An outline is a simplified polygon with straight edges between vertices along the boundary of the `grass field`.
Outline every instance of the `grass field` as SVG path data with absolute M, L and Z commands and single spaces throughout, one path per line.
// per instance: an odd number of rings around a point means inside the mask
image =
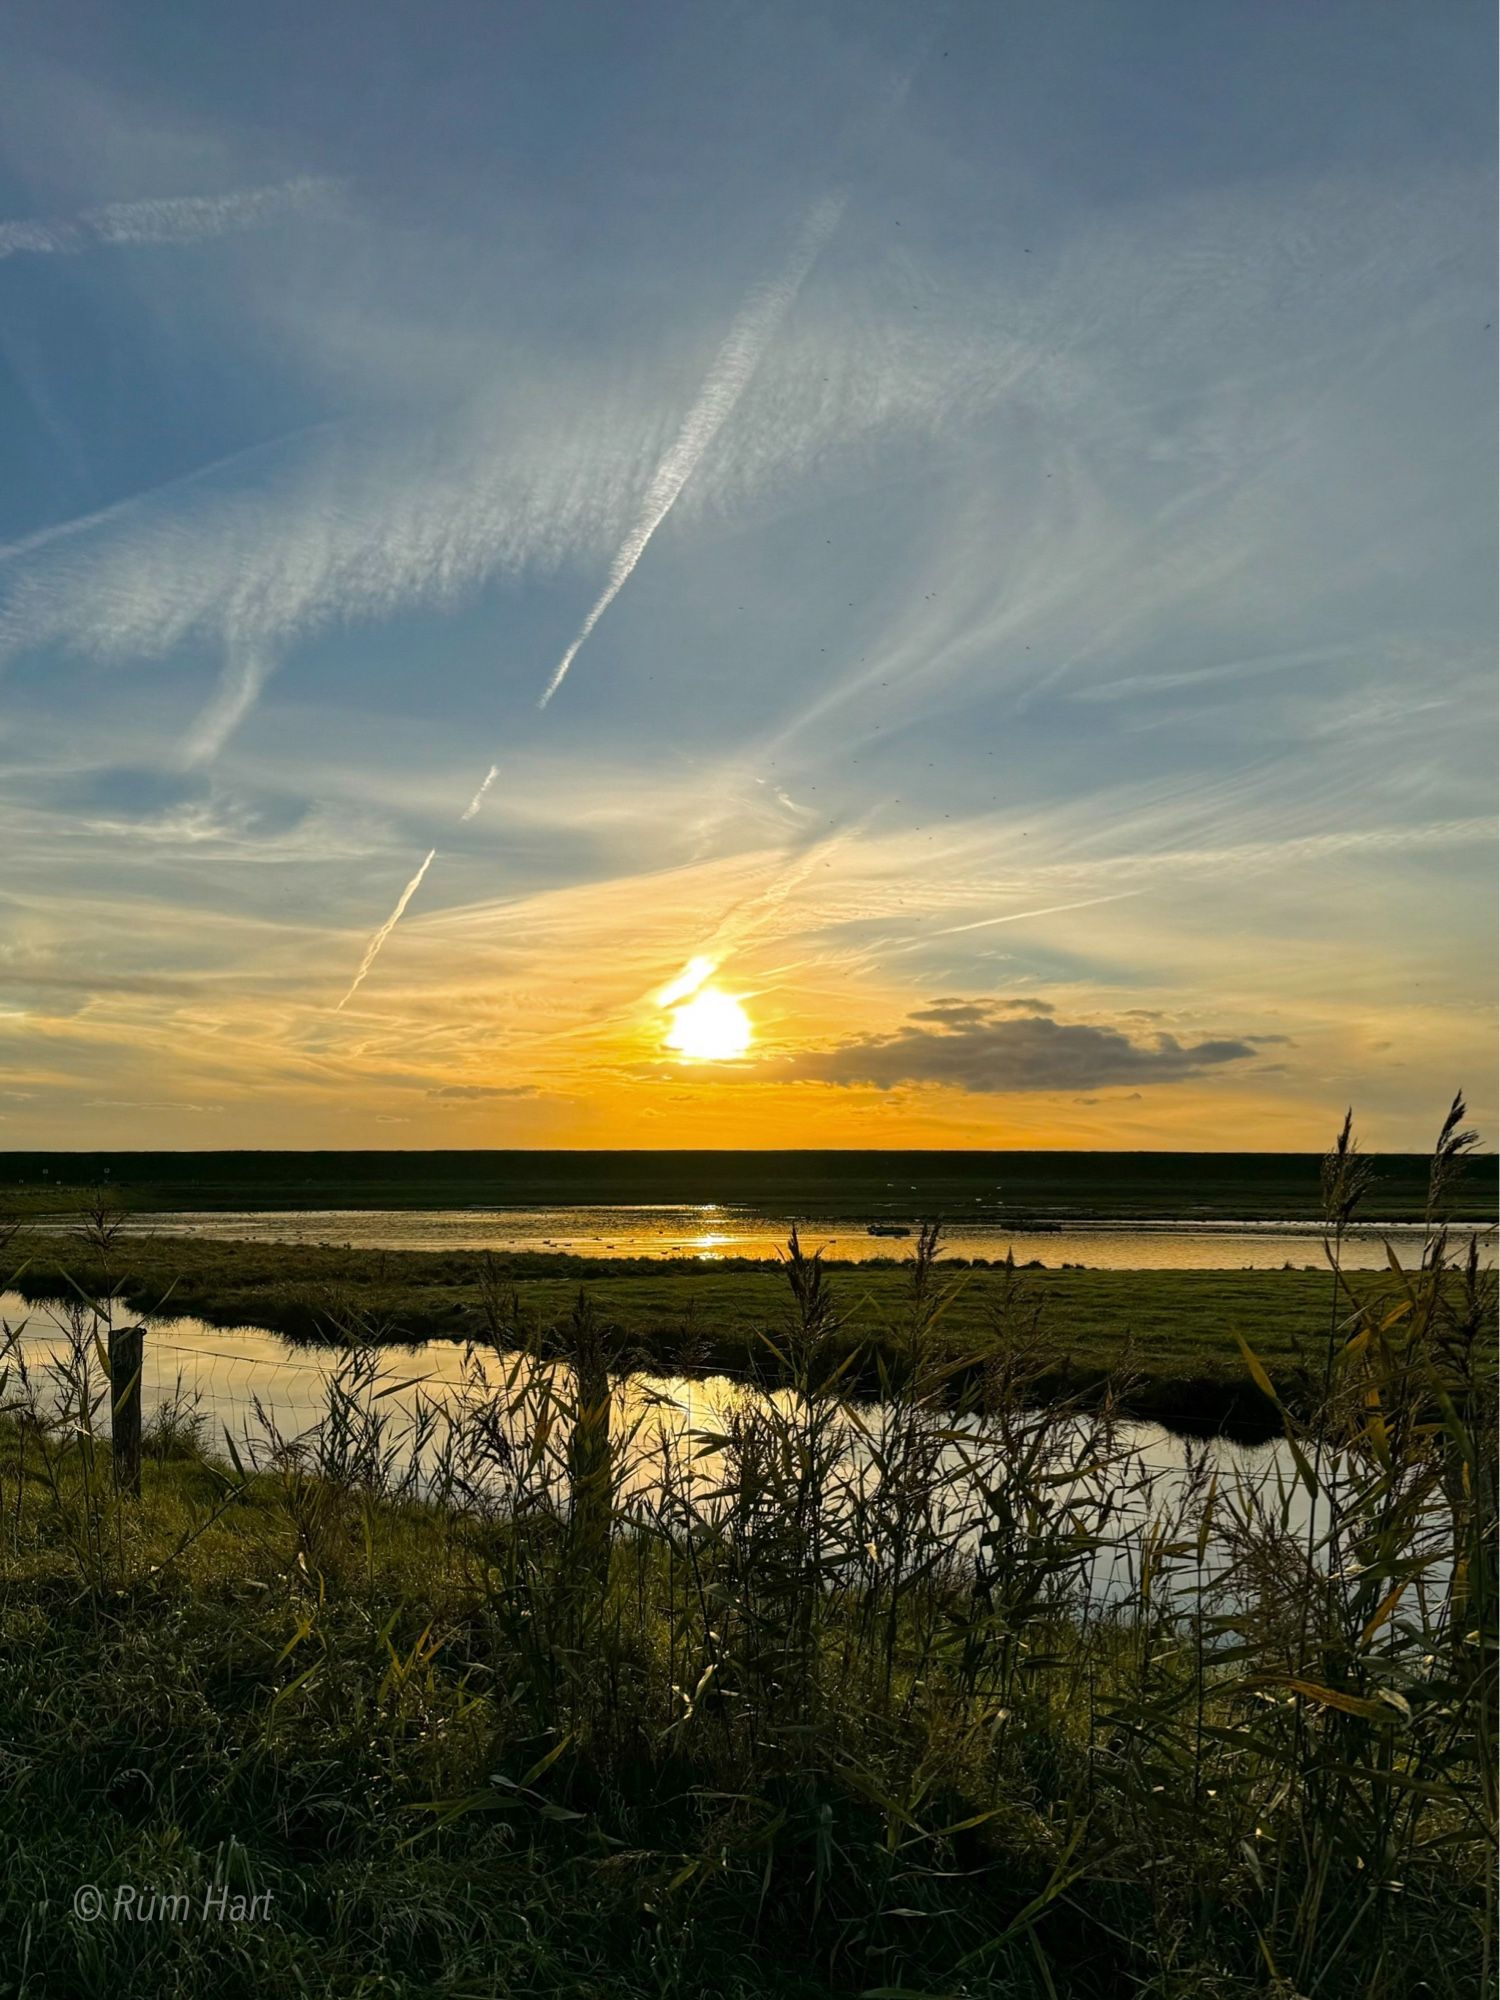
M 494 1259 L 453 1253 L 348 1251 L 315 1247 L 119 1237 L 105 1262 L 83 1239 L 20 1235 L 8 1255 L 16 1290 L 38 1299 L 111 1289 L 137 1310 L 194 1316 L 220 1326 L 259 1325 L 297 1340 L 406 1342 L 481 1336 L 486 1298 L 498 1289 L 513 1299 L 518 1324 L 543 1330 L 565 1317 L 582 1288 L 613 1333 L 619 1363 L 672 1372 L 777 1372 L 762 1335 L 787 1317 L 786 1281 L 778 1266 L 579 1259 L 538 1254 Z M 1115 1378 L 1126 1408 L 1182 1427 L 1264 1435 L 1275 1426 L 1275 1411 L 1249 1377 L 1235 1337 L 1250 1339 L 1283 1395 L 1304 1402 L 1329 1323 L 1329 1280 L 1317 1272 L 1114 1272 L 1047 1270 L 1025 1273 L 1043 1312 L 1048 1362 L 1036 1385 L 1043 1395 L 1072 1394 Z M 910 1267 L 829 1269 L 840 1340 L 855 1357 L 850 1384 L 872 1390 L 906 1308 Z M 953 1359 L 980 1355 L 1014 1279 L 1002 1268 L 943 1268 L 942 1337 Z M 1376 1300 L 1391 1294 L 1395 1281 L 1384 1274 L 1354 1273 L 1347 1281 L 1357 1295 Z

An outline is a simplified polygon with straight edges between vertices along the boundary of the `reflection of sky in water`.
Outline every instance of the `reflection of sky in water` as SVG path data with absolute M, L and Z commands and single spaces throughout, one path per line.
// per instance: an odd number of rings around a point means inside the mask
M 1091 1594 L 1108 1600 L 1126 1594 L 1138 1573 L 1143 1538 L 1153 1526 L 1169 1525 L 1185 1497 L 1194 1455 L 1217 1474 L 1221 1493 L 1255 1494 L 1300 1537 L 1308 1530 L 1307 1500 L 1282 1445 L 1247 1446 L 1224 1440 L 1192 1443 L 1148 1422 L 1120 1426 L 1121 1460 L 1104 1479 L 1078 1463 L 1090 1430 L 1081 1418 L 1058 1426 L 1054 1461 L 1056 1505 L 1072 1504 L 1101 1537 L 1092 1565 Z M 187 1318 L 152 1322 L 147 1341 L 141 1404 L 146 1417 L 177 1396 L 198 1400 L 211 1447 L 229 1430 L 242 1454 L 264 1454 L 268 1422 L 284 1439 L 311 1433 L 325 1412 L 330 1351 L 295 1349 L 267 1330 L 247 1327 L 224 1331 Z M 705 1440 L 763 1397 L 789 1410 L 787 1391 L 762 1392 L 727 1378 L 635 1377 L 617 1384 L 615 1434 L 631 1438 L 621 1488 L 625 1504 L 651 1508 L 661 1495 L 664 1454 L 704 1501 L 724 1479 L 723 1455 Z M 453 1414 L 463 1405 L 466 1358 L 461 1344 L 438 1341 L 382 1354 L 382 1386 L 400 1384 L 379 1403 L 394 1436 L 410 1429 L 423 1402 Z M 999 1473 L 995 1444 L 978 1418 L 944 1416 L 936 1463 L 951 1476 L 941 1526 L 954 1554 L 973 1553 L 978 1543 L 975 1475 Z M 838 1478 L 868 1505 L 879 1481 L 873 1462 L 888 1417 L 881 1405 L 864 1405 L 840 1418 Z M 13 1330 L 25 1323 L 20 1343 L 37 1380 L 43 1381 L 49 1358 L 65 1345 L 63 1309 L 30 1306 L 16 1294 L 0 1294 L 0 1316 Z M 1184 1552 L 1164 1565 L 1180 1586 L 1195 1583 L 1194 1562 L 1180 1529 L 1173 1532 Z M 492 1391 L 506 1387 L 514 1357 L 490 1358 L 485 1375 Z M 1215 1575 L 1226 1559 L 1222 1542 L 1210 1541 L 1202 1574 Z M 565 1426 L 557 1427 L 551 1475 L 560 1494 Z M 535 1414 L 520 1407 L 508 1421 L 518 1439 L 527 1436 Z M 434 1447 L 429 1443 L 417 1477 L 430 1476 Z
M 785 1246 L 793 1218 L 701 1205 L 494 1210 L 297 1211 L 150 1216 L 137 1223 L 141 1232 L 162 1237 L 194 1236 L 244 1242 L 278 1242 L 392 1250 L 554 1252 L 603 1257 L 772 1257 Z M 1311 1224 L 1133 1223 L 1017 1232 L 1000 1225 L 954 1225 L 943 1233 L 943 1255 L 1001 1261 L 1010 1249 L 1021 1263 L 1037 1258 L 1052 1268 L 1069 1262 L 1097 1269 L 1225 1269 L 1299 1267 L 1326 1269 L 1320 1228 Z M 864 1224 L 853 1220 L 801 1224 L 804 1247 L 846 1261 L 906 1257 L 912 1252 L 912 1238 L 872 1236 Z M 1403 1262 L 1417 1262 L 1423 1232 L 1418 1225 L 1393 1225 L 1385 1229 L 1358 1231 L 1345 1240 L 1343 1261 L 1349 1269 L 1384 1269 L 1388 1239 Z M 1493 1251 L 1494 1228 L 1477 1232 Z

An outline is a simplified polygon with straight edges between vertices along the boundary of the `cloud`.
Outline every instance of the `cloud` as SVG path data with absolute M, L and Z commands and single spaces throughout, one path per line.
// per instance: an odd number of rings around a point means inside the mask
M 337 179 L 306 176 L 213 196 L 173 197 L 109 204 L 65 218 L 0 221 L 0 260 L 24 254 L 76 255 L 93 249 L 197 242 L 234 231 L 263 227 L 291 216 L 334 217 L 341 213 L 347 184 Z
M 501 388 L 450 418 L 378 437 L 349 428 L 317 426 L 276 441 L 279 449 L 237 455 L 98 514 L 7 547 L 0 661 L 50 644 L 105 663 L 165 658 L 187 648 L 221 650 L 221 682 L 183 748 L 190 761 L 213 754 L 252 706 L 271 671 L 296 640 L 350 619 L 385 619 L 412 604 L 449 608 L 490 577 L 544 576 L 606 555 L 625 529 L 646 461 L 660 454 L 665 438 L 640 381 L 596 384 L 592 394 L 530 370 L 525 398 Z
M 717 434 L 733 412 L 842 213 L 846 197 L 827 197 L 812 206 L 786 263 L 772 281 L 756 288 L 737 316 L 671 446 L 655 470 L 640 509 L 616 554 L 606 583 L 554 671 L 537 705 L 544 710 L 565 680 L 573 662 L 636 567 Z M 200 728 L 195 756 L 215 753 L 255 700 L 270 668 L 254 654 L 241 668 L 233 664 L 207 721 Z M 435 856 L 430 852 L 386 921 L 373 938 L 341 1008 L 366 977 Z M 465 823 L 476 816 L 499 772 L 492 762 L 459 818 Z
M 193 726 L 181 747 L 182 761 L 188 765 L 204 763 L 214 758 L 252 707 L 275 666 L 274 656 L 264 646 L 231 640 L 218 689 Z
M 1255 1056 L 1249 1039 L 1208 1039 L 1189 1044 L 1164 1031 L 1136 1041 L 1116 1025 L 1061 1021 L 1024 1000 L 1025 1014 L 1004 1000 L 949 1004 L 911 1015 L 907 1025 L 892 1035 L 862 1037 L 831 1050 L 797 1058 L 792 1073 L 802 1079 L 888 1090 L 907 1083 L 936 1083 L 979 1094 L 1079 1091 L 1132 1082 L 1176 1082 Z
M 1054 1014 L 1057 1009 L 1050 1003 L 1032 998 L 1011 998 L 997 1001 L 938 1000 L 926 1008 L 913 1011 L 908 1018 L 921 1022 L 933 1022 L 949 1029 L 980 1024 L 1000 1012 L 1027 1013 L 1043 1016 Z
M 708 438 L 671 523 L 735 520 L 784 505 L 789 488 L 836 488 L 880 450 L 974 443 L 977 425 L 1045 419 L 1045 435 L 1085 441 L 1034 465 L 1023 508 L 977 494 L 968 518 L 949 524 L 933 588 L 883 610 L 874 644 L 852 633 L 843 670 L 832 661 L 787 736 L 888 682 L 914 691 L 969 674 L 1043 677 L 1103 664 L 1115 682 L 1121 641 L 1152 636 L 1164 609 L 1194 609 L 1228 589 L 1258 607 L 1264 540 L 1287 511 L 1274 480 L 1303 462 L 1301 406 L 1211 378 L 1210 410 L 1195 417 L 1194 376 L 1162 382 L 1167 356 L 1220 367 L 1228 334 L 1250 341 L 1273 322 L 1296 358 L 1320 355 L 1336 307 L 1362 326 L 1377 302 L 1386 320 L 1422 310 L 1468 185 L 1441 179 L 1392 189 L 1323 184 L 1210 197 L 1081 232 L 1033 272 L 879 266 L 865 279 L 840 270 L 806 297 L 716 433 L 696 427 L 686 445 Z M 158 502 L 33 551 L 0 614 L 0 656 L 51 644 L 98 659 L 160 658 L 189 642 L 222 649 L 224 685 L 188 742 L 189 755 L 212 755 L 293 643 L 343 620 L 388 618 L 413 604 L 448 606 L 488 581 L 624 560 L 676 490 L 683 383 L 701 372 L 694 326 L 665 328 L 664 355 L 614 367 L 495 341 L 490 381 L 457 411 L 446 376 L 401 381 L 399 403 L 424 415 L 377 438 L 342 430 L 265 488 L 196 496 L 192 508 Z M 1182 461 L 1185 490 L 1155 512 L 1104 475 L 1165 453 Z M 1141 381 L 1121 355 L 1157 357 Z
M 936 1023 L 951 1030 L 978 1024 L 989 1017 L 989 1003 L 954 1000 L 938 1000 L 929 1007 L 913 1011 L 909 1018 L 915 1021 Z
M 217 795 L 181 798 L 152 811 L 106 810 L 78 812 L 64 803 L 23 804 L 18 801 L 0 808 L 0 843 L 27 841 L 33 857 L 75 855 L 87 865 L 151 868 L 180 861 L 262 864 L 308 863 L 316 866 L 365 857 L 378 848 L 378 830 L 372 821 L 346 810 L 335 814 L 317 806 L 289 809 L 272 799 L 259 808 L 235 796 Z
M 1238 689 L 1254 677 L 1304 668 L 1343 663 L 1357 657 L 1357 649 L 1345 643 L 1272 653 L 1171 672 L 1145 673 L 1074 689 L 1069 699 L 1082 702 L 1105 703 L 1226 682 Z
M 426 1094 L 430 1099 L 467 1102 L 496 1099 L 513 1099 L 533 1097 L 539 1094 L 537 1087 L 532 1085 L 501 1086 L 497 1085 L 448 1085 L 429 1089 Z

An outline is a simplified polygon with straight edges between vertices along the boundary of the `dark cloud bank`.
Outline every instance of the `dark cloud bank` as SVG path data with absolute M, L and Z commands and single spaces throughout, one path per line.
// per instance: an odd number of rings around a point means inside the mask
M 888 1089 L 910 1083 L 941 1083 L 973 1093 L 1068 1092 L 1120 1085 L 1175 1082 L 1254 1058 L 1261 1036 L 1184 1042 L 1164 1030 L 1133 1036 L 1115 1025 L 1059 1021 L 1052 1006 L 1040 1000 L 941 1000 L 910 1015 L 905 1026 L 892 1035 L 865 1037 L 837 1048 L 794 1059 L 792 1074 L 801 1079 Z

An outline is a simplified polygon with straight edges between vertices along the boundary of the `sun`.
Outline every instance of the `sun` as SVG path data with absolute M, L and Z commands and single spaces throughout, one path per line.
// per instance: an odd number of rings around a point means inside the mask
M 732 1060 L 744 1054 L 752 1039 L 752 1027 L 748 1015 L 736 999 L 712 986 L 704 986 L 689 1001 L 675 1011 L 666 1046 L 690 1059 L 713 1061 Z

